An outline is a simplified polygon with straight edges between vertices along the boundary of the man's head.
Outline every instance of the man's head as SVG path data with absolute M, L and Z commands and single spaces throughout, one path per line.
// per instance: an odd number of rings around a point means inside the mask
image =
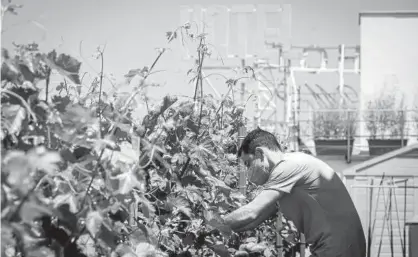
M 267 180 L 274 165 L 279 161 L 280 155 L 282 151 L 281 147 L 276 138 L 272 133 L 265 131 L 259 128 L 258 128 L 248 133 L 248 134 L 244 139 L 238 152 L 238 157 L 241 158 L 248 169 L 248 177 L 250 181 L 258 185 L 264 184 Z

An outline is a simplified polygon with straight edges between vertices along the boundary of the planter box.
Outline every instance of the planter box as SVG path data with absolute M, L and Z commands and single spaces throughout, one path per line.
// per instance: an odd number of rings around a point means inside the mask
M 312 155 L 312 153 L 308 147 L 304 144 L 300 138 L 298 138 L 299 151 L 306 153 L 310 155 Z
M 314 140 L 315 144 L 316 154 L 318 156 L 322 156 L 326 155 L 331 156 L 346 156 L 347 154 L 348 144 L 348 140 L 346 139 L 316 139 L 318 140 Z M 351 156 L 353 149 L 354 138 L 349 140 L 350 148 L 350 156 Z
M 405 146 L 407 145 L 408 139 L 368 139 L 369 150 L 369 154 L 372 156 L 376 156 L 380 155 L 402 148 L 402 145 Z

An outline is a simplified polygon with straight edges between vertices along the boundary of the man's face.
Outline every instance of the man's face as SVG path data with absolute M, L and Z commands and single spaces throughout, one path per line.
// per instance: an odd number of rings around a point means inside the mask
M 241 157 L 241 158 L 248 170 L 248 180 L 253 183 L 257 185 L 262 185 L 266 183 L 269 177 L 270 173 L 269 163 L 265 155 L 259 152 L 256 152 L 256 154 L 247 154 L 243 153 Z

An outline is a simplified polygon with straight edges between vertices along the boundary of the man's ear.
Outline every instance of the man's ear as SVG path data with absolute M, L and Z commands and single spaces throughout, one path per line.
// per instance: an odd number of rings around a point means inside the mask
M 261 147 L 257 147 L 255 150 L 255 157 L 258 158 L 263 158 L 264 156 L 264 149 Z

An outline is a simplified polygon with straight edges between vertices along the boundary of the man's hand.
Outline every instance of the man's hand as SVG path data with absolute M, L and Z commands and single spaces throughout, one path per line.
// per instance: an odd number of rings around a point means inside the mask
M 278 191 L 274 190 L 264 190 L 248 204 L 236 210 L 229 214 L 224 217 L 225 225 L 229 226 L 232 230 L 236 232 L 240 232 L 248 230 L 251 230 L 255 228 L 264 221 L 271 216 L 277 211 L 276 203 L 282 195 L 282 193 Z

